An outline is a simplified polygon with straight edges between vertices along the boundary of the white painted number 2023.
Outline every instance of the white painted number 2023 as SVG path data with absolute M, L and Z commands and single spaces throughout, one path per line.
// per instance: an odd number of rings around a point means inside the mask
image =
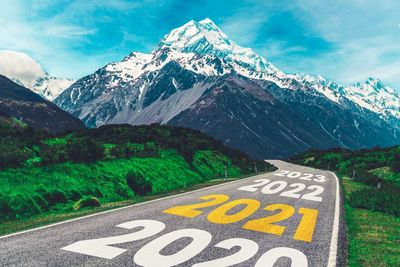
M 165 234 L 151 241 L 138 250 L 133 259 L 136 264 L 147 267 L 160 266 L 174 266 L 186 262 L 202 252 L 211 242 L 212 236 L 209 232 L 198 229 L 180 229 L 175 231 Z M 164 230 L 165 224 L 161 222 L 153 220 L 136 220 L 117 225 L 119 227 L 127 229 L 132 229 L 138 227 L 144 227 L 136 232 L 128 234 L 89 240 L 85 240 L 79 241 L 61 249 L 73 252 L 108 259 L 113 259 L 127 250 L 110 246 L 140 240 L 157 234 Z M 235 247 L 241 248 L 233 254 L 220 258 L 194 264 L 192 267 L 224 267 L 242 263 L 250 259 L 258 252 L 259 248 L 258 244 L 252 240 L 241 238 L 231 238 L 218 243 L 214 246 L 220 248 L 229 250 Z M 266 252 L 260 257 L 255 265 L 257 267 L 272 267 L 279 258 L 284 257 L 290 258 L 292 267 L 308 266 L 308 261 L 305 255 L 296 249 L 284 247 L 277 247 Z M 189 238 L 193 241 L 179 251 L 169 255 L 162 255 L 160 252 L 174 242 L 184 238 Z
M 301 180 L 320 182 L 322 182 L 321 183 L 326 181 L 326 177 L 323 175 L 317 175 L 306 173 L 297 172 L 293 172 L 285 170 L 280 170 L 273 174 L 275 176 L 283 177 L 287 177 L 292 179 L 296 179 L 297 178 Z
M 276 194 L 282 192 L 280 195 L 281 196 L 293 198 L 298 198 L 315 201 L 320 201 L 323 199 L 319 195 L 323 193 L 324 189 L 322 186 L 317 185 L 313 185 L 307 186 L 302 183 L 295 183 L 289 184 L 285 181 L 274 181 L 272 182 L 268 179 L 259 179 L 254 181 L 254 184 L 249 185 L 240 187 L 238 190 L 251 192 L 255 192 L 263 186 L 261 190 L 262 194 Z M 303 194 L 299 193 L 305 190 L 305 189 L 313 191 Z M 285 191 L 283 190 L 288 187 L 293 188 Z

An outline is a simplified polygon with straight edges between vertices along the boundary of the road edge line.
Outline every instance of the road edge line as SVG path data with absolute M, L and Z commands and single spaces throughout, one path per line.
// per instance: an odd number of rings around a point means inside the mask
M 336 183 L 336 191 L 335 208 L 335 212 L 334 216 L 332 233 L 329 254 L 328 263 L 327 267 L 333 267 L 337 266 L 337 254 L 338 242 L 339 228 L 340 206 L 340 187 L 338 178 L 334 172 L 328 171 L 335 177 Z
M 87 215 L 55 223 L 34 228 L 25 230 L 18 232 L 2 236 L 0 236 L 0 240 L 11 237 L 44 229 L 60 225 L 67 223 L 76 221 L 92 217 L 109 213 L 129 208 L 146 204 L 175 197 L 193 193 L 220 186 L 239 182 L 243 181 L 275 172 L 276 171 L 271 171 L 273 172 L 264 173 L 237 180 L 219 184 L 194 190 L 181 193 L 151 200 L 130 205 L 123 207 L 118 208 L 100 212 Z

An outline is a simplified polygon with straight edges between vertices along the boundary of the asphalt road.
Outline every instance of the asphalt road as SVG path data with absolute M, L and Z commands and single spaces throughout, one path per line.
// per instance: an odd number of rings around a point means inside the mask
M 0 237 L 0 266 L 193 266 L 255 266 L 259 267 L 274 266 L 345 266 L 344 262 L 346 247 L 342 211 L 336 178 L 332 173 L 299 166 L 279 161 L 270 161 L 281 169 L 273 173 L 264 174 L 191 192 L 169 197 L 94 215 L 8 236 Z M 197 203 L 204 203 L 198 205 L 186 206 Z

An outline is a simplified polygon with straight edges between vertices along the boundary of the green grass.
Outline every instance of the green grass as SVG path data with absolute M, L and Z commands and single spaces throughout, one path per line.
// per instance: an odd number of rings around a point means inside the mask
M 348 259 L 350 267 L 367 266 L 398 266 L 400 251 L 400 218 L 380 212 L 376 212 L 352 207 L 351 198 L 353 193 L 370 187 L 362 183 L 353 181 L 349 177 L 343 176 L 341 182 L 343 188 L 345 199 L 346 221 L 349 244 Z
M 228 177 L 237 177 L 240 173 L 240 169 L 236 166 L 234 166 L 229 158 L 225 156 L 220 153 L 216 153 L 212 151 L 206 150 L 208 151 L 200 151 L 196 152 L 193 158 L 193 165 L 197 170 L 201 174 L 205 177 L 223 177 L 225 174 L 225 167 L 227 165 Z
M 397 173 L 393 172 L 391 168 L 387 167 L 380 167 L 382 168 L 377 168 L 370 171 L 370 172 L 386 181 L 394 184 L 399 187 L 400 187 L 400 173 Z
M 353 169 L 368 170 L 389 166 L 393 169 L 400 161 L 400 146 L 392 146 L 394 147 L 380 148 L 379 147 L 366 150 L 361 150 L 353 151 L 345 149 L 339 149 L 339 148 L 322 151 L 313 150 L 291 157 L 289 161 L 300 164 L 322 169 L 328 169 L 337 171 L 341 173 L 350 175 Z
M 23 218 L 49 211 L 69 210 L 77 200 L 85 196 L 93 196 L 98 198 L 101 203 L 120 201 L 133 198 L 134 194 L 126 181 L 126 176 L 129 171 L 142 176 L 151 181 L 153 194 L 169 191 L 202 182 L 222 176 L 225 163 L 231 164 L 227 157 L 210 151 L 200 151 L 195 153 L 194 167 L 190 166 L 185 159 L 174 150 L 162 150 L 158 158 L 138 158 L 138 157 L 99 161 L 94 163 L 65 163 L 39 167 L 28 167 L 9 169 L 0 172 L 0 211 L 2 221 L 17 218 Z M 240 174 L 239 169 L 231 165 L 229 171 L 231 176 L 236 176 Z
M 255 174 L 246 174 L 234 178 L 222 179 L 214 179 L 199 183 L 183 188 L 176 189 L 171 191 L 143 196 L 136 196 L 130 199 L 121 201 L 104 203 L 99 207 L 91 208 L 87 208 L 80 210 L 73 210 L 72 208 L 55 210 L 50 211 L 28 217 L 15 220 L 11 220 L 0 223 L 0 236 L 38 227 L 83 216 L 93 214 L 100 212 L 135 204 L 160 198 L 200 189 L 206 187 L 246 178 Z
M 49 145 L 64 145 L 68 144 L 68 140 L 65 138 L 51 138 L 44 140 L 43 143 Z

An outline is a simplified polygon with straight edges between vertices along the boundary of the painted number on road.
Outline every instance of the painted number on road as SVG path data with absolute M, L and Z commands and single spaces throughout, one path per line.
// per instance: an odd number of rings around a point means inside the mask
M 307 186 L 301 183 L 295 183 L 289 184 L 285 181 L 274 181 L 272 182 L 268 179 L 260 179 L 253 181 L 256 183 L 240 187 L 238 190 L 250 192 L 256 192 L 262 185 L 261 193 L 266 194 L 275 194 L 280 193 L 280 197 L 281 196 L 292 198 L 299 198 L 307 200 L 316 201 L 322 201 L 322 197 L 319 196 L 324 192 L 324 188 L 319 185 L 313 185 Z M 300 194 L 301 191 L 302 193 L 305 189 L 309 191 L 306 193 Z M 285 190 L 288 187 L 293 189 Z
M 259 208 L 261 204 L 258 200 L 250 199 L 236 199 L 220 206 L 208 213 L 207 220 L 216 224 L 226 224 L 235 223 L 245 219 L 256 212 Z M 296 212 L 294 207 L 284 204 L 273 204 L 265 207 L 264 211 L 279 211 L 278 213 L 266 216 L 266 217 L 249 221 L 242 226 L 243 229 L 256 231 L 269 234 L 278 235 L 282 235 L 287 227 L 274 224 L 291 218 Z M 297 227 L 297 229 L 293 238 L 300 241 L 311 242 L 318 216 L 318 210 L 301 207 L 298 212 L 303 215 Z M 173 207 L 163 211 L 165 213 L 185 217 L 194 218 L 191 212 L 182 213 L 182 209 L 187 209 L 187 207 L 198 207 L 200 203 L 196 204 L 193 204 Z M 229 197 L 225 195 L 210 195 L 199 198 L 202 200 L 207 200 L 211 198 L 226 199 L 225 202 L 228 201 Z M 237 210 L 237 206 L 242 208 L 233 215 L 230 211 L 234 209 Z M 199 212 L 195 217 L 203 213 Z
M 159 233 L 164 230 L 165 224 L 161 222 L 153 220 L 136 220 L 117 225 L 117 227 L 128 229 L 133 229 L 139 227 L 143 227 L 143 229 L 133 233 L 123 235 L 87 240 L 79 241 L 68 246 L 61 248 L 64 250 L 75 252 L 107 259 L 111 259 L 125 252 L 127 250 L 111 246 L 112 245 L 136 241 L 149 237 L 153 236 Z
M 282 177 L 287 177 L 292 179 L 296 179 L 297 178 L 301 180 L 320 182 L 322 182 L 321 183 L 326 181 L 326 177 L 323 175 L 317 175 L 306 173 L 297 172 L 293 172 L 286 170 L 281 170 L 277 172 L 272 175 Z
M 201 253 L 208 247 L 212 240 L 212 236 L 208 231 L 197 229 L 180 229 L 162 235 L 151 241 L 139 249 L 133 257 L 133 261 L 140 266 L 162 266 L 166 267 L 178 265 L 188 261 Z M 113 244 L 118 244 L 136 241 L 153 235 L 164 230 L 165 224 L 155 220 L 136 220 L 117 225 L 119 227 L 130 229 L 137 227 L 145 227 L 141 230 L 134 233 L 135 237 L 126 237 L 130 234 L 99 239 L 85 240 L 79 241 L 61 249 L 68 251 L 107 259 L 110 260 L 128 250 L 109 246 Z M 229 250 L 235 247 L 241 248 L 229 256 L 227 256 L 217 259 L 196 263 L 191 267 L 225 267 L 243 263 L 256 255 L 259 249 L 258 244 L 251 240 L 243 238 L 232 238 L 218 242 L 215 247 L 221 248 Z M 257 261 L 255 267 L 272 267 L 281 258 L 289 258 L 291 262 L 291 267 L 308 267 L 308 262 L 307 257 L 301 252 L 295 249 L 286 247 L 276 247 L 264 253 Z M 173 243 L 184 238 L 189 238 L 192 240 L 185 247 L 172 254 L 161 253 L 161 251 Z M 150 233 L 149 227 L 155 227 Z

